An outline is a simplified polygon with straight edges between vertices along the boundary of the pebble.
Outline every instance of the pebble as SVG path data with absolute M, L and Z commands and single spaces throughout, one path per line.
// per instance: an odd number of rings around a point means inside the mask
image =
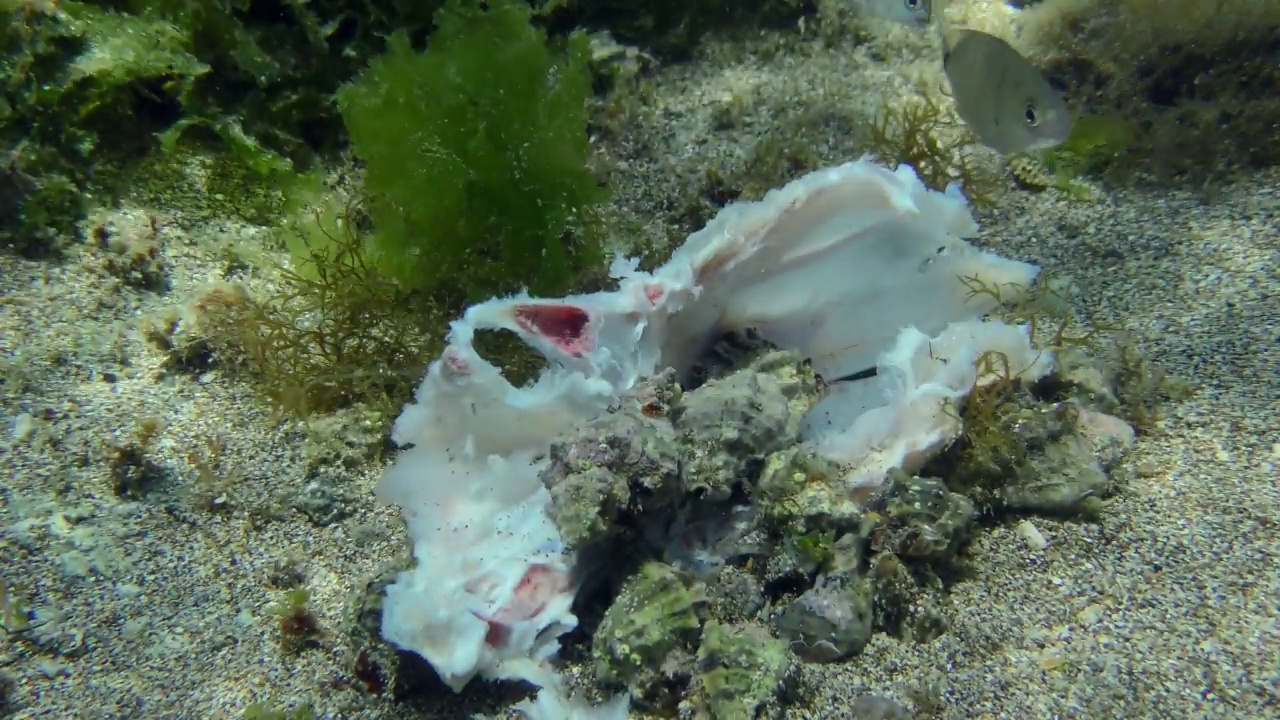
M 15 440 L 20 443 L 25 443 L 34 435 L 38 427 L 38 423 L 32 415 L 28 413 L 21 413 L 14 418 L 13 424 L 12 435 Z
M 1024 519 L 1015 527 L 1018 534 L 1029 548 L 1034 551 L 1040 551 L 1045 549 L 1049 545 L 1048 541 L 1040 531 L 1030 520 Z

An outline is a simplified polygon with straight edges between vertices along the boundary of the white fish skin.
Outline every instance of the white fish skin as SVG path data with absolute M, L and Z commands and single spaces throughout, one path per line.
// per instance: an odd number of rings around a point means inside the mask
M 974 132 L 980 142 L 1005 155 L 1054 146 L 1068 138 L 1072 123 L 1070 111 L 1062 97 L 1048 83 L 1038 69 L 1003 39 L 972 29 L 950 29 L 944 35 L 944 67 L 959 114 Z
M 901 23 L 919 26 L 928 25 L 933 15 L 935 0 L 852 0 L 852 5 L 863 15 L 880 18 Z

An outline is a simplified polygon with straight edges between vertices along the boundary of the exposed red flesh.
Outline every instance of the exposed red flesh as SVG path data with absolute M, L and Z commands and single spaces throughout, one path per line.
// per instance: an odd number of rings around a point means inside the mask
M 527 621 L 541 614 L 546 608 L 550 599 L 564 590 L 565 579 L 562 574 L 545 565 L 533 565 L 528 568 L 515 588 L 510 602 L 496 611 L 491 618 L 476 614 L 487 623 L 485 643 L 493 647 L 499 647 L 509 639 L 512 625 L 517 622 Z
M 565 353 L 573 357 L 581 357 L 591 349 L 591 339 L 587 333 L 590 318 L 587 312 L 579 307 L 568 305 L 547 305 L 523 304 L 515 308 L 515 319 L 522 329 L 546 337 Z

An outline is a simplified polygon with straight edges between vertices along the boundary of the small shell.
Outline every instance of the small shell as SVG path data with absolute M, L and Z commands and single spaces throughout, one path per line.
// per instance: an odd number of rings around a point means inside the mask
M 1045 549 L 1048 545 L 1048 541 L 1035 525 L 1028 520 L 1023 520 L 1015 527 L 1018 534 L 1032 551 L 1039 551 Z

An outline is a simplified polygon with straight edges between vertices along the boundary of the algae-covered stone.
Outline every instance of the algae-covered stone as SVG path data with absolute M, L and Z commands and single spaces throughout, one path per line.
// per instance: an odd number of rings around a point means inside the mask
M 187 38 L 169 23 L 151 16 L 143 17 L 76 2 L 52 4 L 6 5 L 4 26 L 0 30 L 5 52 L 0 57 L 0 72 L 8 81 L 0 106 L 0 212 L 0 245 L 30 255 L 54 254 L 64 248 L 88 210 L 95 191 L 110 186 L 111 171 L 146 152 L 154 132 L 162 129 L 184 103 L 191 85 L 209 69 L 193 55 Z
M 789 571 L 812 576 L 830 565 L 834 554 L 834 535 L 828 532 L 816 532 L 807 534 L 784 536 L 778 544 L 775 557 L 782 561 L 774 564 Z
M 667 681 L 688 678 L 701 633 L 702 591 L 671 567 L 657 562 L 648 562 L 627 581 L 613 604 L 606 613 L 593 639 L 592 650 L 596 678 L 602 682 L 631 689 L 637 696 L 651 703 L 663 703 L 664 689 L 681 684 Z
M 1091 420 L 1082 425 L 1079 406 L 1074 402 L 1046 403 L 1026 394 L 1005 402 L 966 407 L 964 440 L 922 469 L 924 473 L 943 478 L 948 487 L 967 496 L 985 511 L 1013 511 L 1076 515 L 1095 498 L 1107 492 L 1111 483 L 1099 458 L 1104 455 L 1108 464 L 1116 462 L 1125 443 L 1122 437 L 1114 442 L 1097 437 L 1097 424 Z
M 709 621 L 705 626 L 697 655 L 694 693 L 697 705 L 703 716 L 716 720 L 751 720 L 779 715 L 778 695 L 787 688 L 795 668 L 785 642 L 773 637 L 762 627 L 752 624 L 735 625 Z
M 898 634 L 914 596 L 918 589 L 914 578 L 904 562 L 894 553 L 886 551 L 876 554 L 870 561 L 867 576 L 873 589 L 873 604 L 875 625 L 880 629 L 893 634 Z
M 1050 382 L 1061 384 L 1068 393 L 1084 406 L 1109 413 L 1119 412 L 1120 404 L 1115 391 L 1114 378 L 1110 377 L 1103 363 L 1083 349 L 1076 347 L 1067 347 L 1055 354 L 1055 368 L 1050 378 Z
M 616 412 L 599 416 L 551 445 L 548 464 L 540 476 L 552 496 L 551 514 L 567 547 L 578 548 L 603 542 L 621 530 L 623 515 L 635 518 L 671 508 L 682 492 L 680 481 L 680 447 L 670 422 L 660 414 L 651 416 L 645 409 L 651 405 L 629 400 Z M 648 386 L 656 382 L 674 383 L 664 376 L 652 379 L 638 392 L 663 397 L 670 393 Z
M 686 488 L 713 501 L 727 499 L 736 484 L 754 482 L 764 461 L 769 454 L 796 444 L 800 420 L 812 405 L 816 396 L 817 380 L 792 353 L 772 352 L 759 358 L 746 368 L 723 378 L 714 380 L 687 394 L 675 414 L 676 426 L 685 449 L 683 475 Z
M 766 561 L 766 580 L 773 581 L 800 576 L 806 579 L 835 568 L 855 568 L 861 563 L 863 542 L 870 531 L 863 508 L 841 482 L 837 468 L 799 447 L 792 447 L 769 456 L 757 481 L 754 498 L 762 528 L 774 538 L 774 551 Z
M 665 59 L 678 60 L 691 58 L 706 33 L 762 27 L 793 27 L 806 11 L 806 5 L 798 0 L 742 0 L 706 2 L 683 2 L 679 0 L 621 3 L 610 0 L 576 0 L 540 3 L 541 11 L 555 19 L 558 26 L 605 27 L 623 41 L 641 46 Z
M 949 491 L 944 483 L 939 480 L 904 476 L 898 473 L 876 504 L 882 511 L 886 521 L 875 544 L 905 558 L 934 562 L 944 561 L 953 557 L 967 537 L 977 514 L 974 503 L 963 495 Z
M 355 405 L 328 414 L 307 418 L 307 434 L 303 447 L 307 462 L 308 473 L 315 473 L 319 468 L 336 466 L 348 469 L 358 469 L 377 459 L 384 448 L 385 416 L 378 408 L 361 405 Z
M 871 639 L 873 618 L 873 597 L 871 585 L 865 580 L 848 575 L 822 579 L 812 588 L 791 602 L 773 621 L 780 637 L 790 643 L 791 650 L 802 659 L 813 662 L 832 662 L 859 652 Z
M 797 435 L 803 418 L 822 395 L 821 385 L 811 366 L 792 351 L 774 351 L 763 354 L 751 363 L 748 370 L 753 372 L 770 376 L 776 383 L 788 400 L 789 409 L 787 435 L 792 438 Z
M 1069 436 L 1047 446 L 1042 453 L 1030 459 L 1015 481 L 998 490 L 997 496 L 1004 507 L 1016 511 L 1060 515 L 1076 514 L 1087 505 L 1088 499 L 1099 497 L 1108 491 L 1111 482 L 1086 441 L 1078 436 Z
M 834 466 L 799 447 L 793 447 L 768 455 L 756 484 L 754 501 L 768 529 L 789 535 L 805 535 L 827 531 L 838 535 L 858 529 L 862 522 L 863 512 L 852 493 L 840 483 L 838 471 Z
M 873 592 L 874 627 L 908 641 L 927 642 L 946 632 L 950 625 L 947 611 L 946 589 L 940 577 L 926 569 L 914 572 L 896 555 L 890 552 L 882 552 L 872 557 L 867 577 Z
M 730 623 L 745 621 L 756 617 L 765 606 L 765 600 L 762 582 L 757 577 L 745 568 L 732 565 L 721 566 L 716 576 L 708 582 L 706 590 L 708 615 L 720 621 Z

